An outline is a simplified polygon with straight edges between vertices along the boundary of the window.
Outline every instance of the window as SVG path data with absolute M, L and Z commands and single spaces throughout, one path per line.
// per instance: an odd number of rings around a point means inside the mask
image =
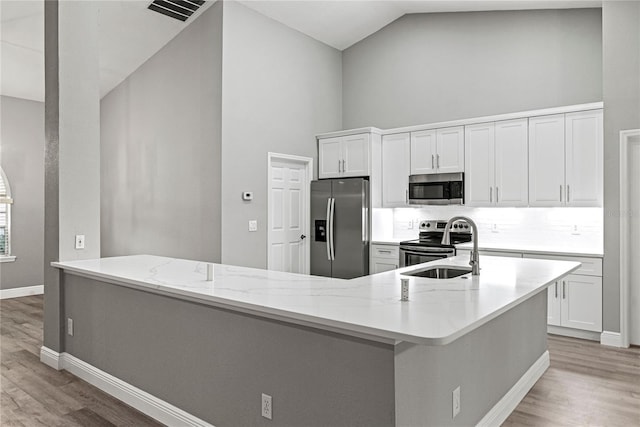
M 11 255 L 10 227 L 11 225 L 11 207 L 13 200 L 11 197 L 11 190 L 5 174 L 2 168 L 0 166 L 0 258 L 10 259 L 8 258 L 15 259 L 9 255 Z

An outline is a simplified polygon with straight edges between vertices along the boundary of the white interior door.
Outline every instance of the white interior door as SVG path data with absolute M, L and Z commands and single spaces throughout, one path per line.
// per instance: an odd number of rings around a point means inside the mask
M 312 159 L 273 154 L 269 154 L 269 187 L 268 269 L 273 270 L 309 274 L 309 247 L 308 243 L 309 211 L 309 193 Z

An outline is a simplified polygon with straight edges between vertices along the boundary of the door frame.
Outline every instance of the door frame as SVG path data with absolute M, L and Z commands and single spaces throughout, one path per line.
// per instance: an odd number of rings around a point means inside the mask
M 630 290 L 629 263 L 630 249 L 630 245 L 628 233 L 630 228 L 629 214 L 628 185 L 628 156 L 629 148 L 632 143 L 632 137 L 640 136 L 640 129 L 620 130 L 620 175 L 619 179 L 620 197 L 620 288 L 620 324 L 621 346 L 627 348 L 630 343 Z
M 303 204 L 303 211 L 302 216 L 304 220 L 303 234 L 307 235 L 307 242 L 310 237 L 309 223 L 310 213 L 310 184 L 313 178 L 313 158 L 272 152 L 268 152 L 268 159 L 267 169 L 268 173 L 267 182 L 267 253 L 267 269 L 271 269 L 270 249 L 272 240 L 271 223 L 272 202 L 271 194 L 272 164 L 276 161 L 304 166 L 305 174 L 303 183 L 306 193 Z M 304 248 L 305 252 L 305 261 L 303 274 L 310 274 L 310 244 L 306 244 Z

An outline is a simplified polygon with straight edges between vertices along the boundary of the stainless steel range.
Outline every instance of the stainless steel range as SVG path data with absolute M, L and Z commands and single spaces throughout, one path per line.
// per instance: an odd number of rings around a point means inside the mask
M 447 221 L 443 220 L 422 220 L 419 226 L 419 238 L 414 240 L 404 241 L 400 243 L 400 266 L 403 267 L 454 256 L 456 254 L 454 245 L 472 241 L 472 228 L 466 221 L 462 220 L 454 222 L 450 236 L 450 240 L 451 244 L 445 245 L 441 243 Z

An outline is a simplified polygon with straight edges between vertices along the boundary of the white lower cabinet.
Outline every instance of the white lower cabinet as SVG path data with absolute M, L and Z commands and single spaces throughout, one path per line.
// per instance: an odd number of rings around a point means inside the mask
M 547 289 L 548 303 L 548 324 L 550 325 L 597 332 L 602 332 L 602 263 L 600 259 L 583 257 L 579 258 L 533 254 L 525 254 L 525 258 L 547 259 L 573 261 L 582 262 L 582 266 L 572 274 L 566 276 Z
M 547 289 L 548 306 L 548 325 L 587 331 L 602 332 L 602 258 L 576 257 L 539 254 L 531 254 L 514 251 L 502 251 L 480 250 L 480 265 L 482 270 L 482 256 L 491 256 L 516 257 L 581 262 L 581 266 L 571 274 L 556 282 Z M 457 249 L 457 255 L 470 257 L 470 249 Z
M 371 244 L 370 270 L 370 274 L 374 274 L 392 270 L 399 268 L 399 246 L 391 244 L 376 244 Z

